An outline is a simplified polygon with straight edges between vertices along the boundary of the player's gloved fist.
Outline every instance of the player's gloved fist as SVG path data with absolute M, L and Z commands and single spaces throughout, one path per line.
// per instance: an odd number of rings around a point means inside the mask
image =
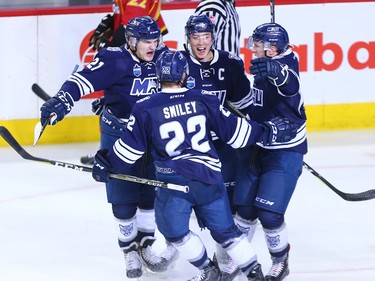
M 265 145 L 269 145 L 275 142 L 282 143 L 287 142 L 295 138 L 297 131 L 297 126 L 292 122 L 286 118 L 275 117 L 269 121 L 263 123 L 262 126 L 263 129 L 262 142 Z
M 97 181 L 100 182 L 107 182 L 111 179 L 109 177 L 112 166 L 111 164 L 106 157 L 107 157 L 108 151 L 107 149 L 100 149 L 96 154 L 94 157 L 94 163 L 92 173 L 93 178 Z
M 44 103 L 41 108 L 41 124 L 46 124 L 47 121 L 51 125 L 55 125 L 55 124 L 63 119 L 65 115 L 66 115 L 70 112 L 74 105 L 74 101 L 70 94 L 66 92 L 62 91 L 59 92 L 59 93 Z M 49 119 L 52 114 L 53 118 Z
M 280 87 L 288 82 L 289 75 L 288 66 L 284 65 L 273 59 L 263 57 L 261 58 L 257 58 L 250 61 L 251 65 L 249 69 L 251 74 L 255 75 L 254 79 L 261 79 L 265 77 L 268 77 L 272 83 L 276 86 Z
M 89 46 L 93 46 L 94 50 L 98 49 L 99 50 L 104 47 L 108 43 L 108 39 L 112 36 L 114 23 L 113 15 L 107 14 L 101 21 L 94 32 L 94 33 L 90 38 L 89 42 Z
M 99 117 L 102 113 L 105 105 L 104 101 L 104 97 L 101 97 L 97 99 L 92 102 L 92 111 L 95 115 L 99 115 Z

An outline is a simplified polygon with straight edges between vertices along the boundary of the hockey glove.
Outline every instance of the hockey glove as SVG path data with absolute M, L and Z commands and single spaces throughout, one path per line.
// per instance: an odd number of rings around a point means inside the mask
M 60 91 L 59 93 L 44 103 L 41 108 L 41 124 L 45 124 L 49 119 L 52 114 L 56 116 L 49 121 L 51 125 L 55 125 L 55 124 L 63 119 L 65 115 L 66 115 L 70 112 L 74 105 L 74 101 L 70 94 L 67 92 Z
M 296 136 L 297 130 L 296 125 L 292 122 L 285 118 L 276 117 L 268 121 L 263 123 L 262 126 L 263 129 L 262 142 L 265 145 L 270 145 L 275 142 L 282 143 L 287 142 L 291 140 Z
M 94 33 L 90 38 L 89 42 L 89 46 L 93 46 L 93 50 L 99 50 L 104 47 L 109 42 L 109 38 L 111 37 L 113 33 L 114 23 L 113 15 L 108 14 L 101 20 L 100 24 L 97 27 Z
M 101 97 L 97 99 L 92 102 L 92 112 L 96 115 L 100 116 L 102 113 L 105 106 L 104 99 L 104 97 Z
M 261 58 L 257 58 L 250 61 L 251 65 L 249 69 L 251 74 L 255 75 L 254 79 L 261 79 L 265 77 L 269 78 L 271 83 L 278 87 L 285 85 L 288 81 L 289 75 L 288 66 L 284 65 L 273 59 L 263 57 Z
M 100 149 L 96 154 L 94 157 L 94 163 L 92 173 L 92 175 L 95 180 L 99 182 L 103 182 L 107 183 L 110 179 L 109 177 L 112 166 L 106 157 L 107 157 L 108 151 L 107 149 Z

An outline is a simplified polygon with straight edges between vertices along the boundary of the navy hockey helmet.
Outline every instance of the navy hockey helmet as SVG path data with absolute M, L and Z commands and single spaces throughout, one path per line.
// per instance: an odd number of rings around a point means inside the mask
M 264 49 L 267 50 L 272 46 L 276 46 L 278 53 L 282 53 L 286 51 L 288 47 L 289 43 L 289 37 L 287 31 L 280 25 L 276 23 L 266 23 L 256 27 L 252 34 L 249 38 L 247 44 L 247 48 L 250 49 L 253 47 L 254 41 L 262 41 L 264 44 Z
M 139 17 L 136 17 L 131 19 L 126 26 L 125 31 L 125 37 L 127 42 L 129 43 L 129 38 L 132 37 L 136 39 L 136 42 L 133 42 L 134 46 L 137 44 L 140 39 L 150 40 L 153 39 L 160 39 L 161 35 L 160 29 L 156 22 L 150 17 L 148 16 L 143 16 Z
M 211 32 L 213 38 L 214 36 L 214 25 L 211 20 L 207 15 L 201 15 L 195 16 L 197 15 L 194 15 L 190 16 L 186 24 L 185 29 L 185 34 L 188 39 L 191 33 L 207 32 Z
M 188 67 L 188 63 L 186 57 L 182 53 L 178 51 L 167 50 L 161 53 L 156 61 L 156 75 L 160 82 L 182 82 L 189 71 Z

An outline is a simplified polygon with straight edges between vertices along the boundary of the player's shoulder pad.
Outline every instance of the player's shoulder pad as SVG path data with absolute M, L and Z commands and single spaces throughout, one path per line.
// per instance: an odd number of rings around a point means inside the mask
M 114 52 L 123 52 L 123 49 L 120 47 L 106 47 L 108 48 L 104 48 L 99 51 L 99 53 Z
M 107 47 L 107 51 L 114 52 L 122 52 L 122 49 L 119 47 Z
M 222 50 L 220 50 L 216 49 L 217 52 L 219 52 L 219 55 L 224 58 L 229 58 L 227 59 L 232 60 L 241 61 L 242 59 L 234 53 Z
M 123 55 L 125 49 L 124 49 L 120 47 L 108 47 L 100 50 L 96 55 L 98 57 L 115 58 Z

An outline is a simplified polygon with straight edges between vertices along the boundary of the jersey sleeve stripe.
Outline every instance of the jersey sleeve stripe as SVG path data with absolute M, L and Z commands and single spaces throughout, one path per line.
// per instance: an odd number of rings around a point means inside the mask
M 130 164 L 134 164 L 139 158 L 141 158 L 144 152 L 135 149 L 131 147 L 126 144 L 120 139 L 121 140 L 116 141 L 113 147 L 115 154 L 123 161 Z
M 252 94 L 250 93 L 243 98 L 239 101 L 231 102 L 231 103 L 235 108 L 240 109 L 238 110 L 244 109 L 248 107 L 253 103 Z
M 251 134 L 251 127 L 249 123 L 243 118 L 237 118 L 237 124 L 236 129 L 233 135 L 233 136 L 228 143 L 230 145 L 234 148 L 239 148 L 244 147 L 247 143 Z
M 82 97 L 91 93 L 95 91 L 94 88 L 90 82 L 85 78 L 81 75 L 77 73 L 75 73 L 71 75 L 67 80 L 75 83 L 78 87 L 80 92 L 80 96 Z

